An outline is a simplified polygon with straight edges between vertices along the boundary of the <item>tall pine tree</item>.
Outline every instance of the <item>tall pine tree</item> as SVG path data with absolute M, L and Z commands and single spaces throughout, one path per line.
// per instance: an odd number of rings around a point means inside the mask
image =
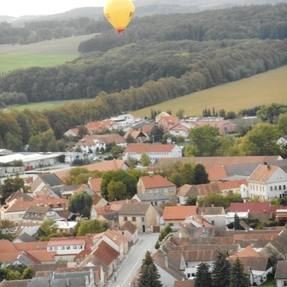
M 208 175 L 204 166 L 200 164 L 197 164 L 194 169 L 194 183 L 197 184 L 204 184 L 209 182 Z
M 237 214 L 235 214 L 234 219 L 234 229 L 237 230 L 241 230 L 240 218 L 239 217 Z
M 246 287 L 250 286 L 248 278 L 244 272 L 244 269 L 242 264 L 238 257 L 232 265 L 230 276 L 230 287 Z
M 209 267 L 207 264 L 203 263 L 201 263 L 198 267 L 196 275 L 195 284 L 196 287 L 212 287 L 212 284 L 211 275 L 209 271 Z
M 162 287 L 162 284 L 160 280 L 160 276 L 156 267 L 153 262 L 150 252 L 146 252 L 146 254 L 142 264 L 140 275 L 138 283 L 138 287 Z
M 230 282 L 230 271 L 231 267 L 229 262 L 226 260 L 227 254 L 219 252 L 217 255 L 217 257 L 213 267 L 212 275 L 213 287 L 225 287 L 229 286 Z

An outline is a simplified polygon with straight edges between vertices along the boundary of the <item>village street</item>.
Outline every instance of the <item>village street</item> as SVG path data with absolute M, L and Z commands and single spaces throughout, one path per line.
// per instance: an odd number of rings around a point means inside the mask
M 111 282 L 106 286 L 111 287 L 127 287 L 129 286 L 137 271 L 140 267 L 143 259 L 146 252 L 147 251 L 153 252 L 157 240 L 159 235 L 154 233 L 150 234 L 139 234 L 139 240 L 136 245 L 132 247 L 128 254 L 120 266 L 118 271 L 115 273 L 115 277 L 113 279 L 117 282 Z

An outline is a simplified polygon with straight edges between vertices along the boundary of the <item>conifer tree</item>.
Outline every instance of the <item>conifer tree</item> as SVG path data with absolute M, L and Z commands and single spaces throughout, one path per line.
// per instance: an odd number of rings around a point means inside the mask
M 201 263 L 198 267 L 196 275 L 195 284 L 196 287 L 212 287 L 212 285 L 211 274 L 210 274 L 208 265 L 204 263 Z
M 230 287 L 246 287 L 250 286 L 248 278 L 244 272 L 243 266 L 238 257 L 232 265 L 230 276 Z
M 230 271 L 231 267 L 229 262 L 226 260 L 227 254 L 219 252 L 218 252 L 216 260 L 213 267 L 212 275 L 213 287 L 225 287 L 229 286 L 230 282 Z
M 156 267 L 153 262 L 150 252 L 146 252 L 146 254 L 142 264 L 139 281 L 138 282 L 138 287 L 161 287 L 163 286 L 160 280 L 160 276 Z
M 208 175 L 204 166 L 200 164 L 197 164 L 194 169 L 194 183 L 197 184 L 204 184 L 209 182 Z
M 234 219 L 234 229 L 237 230 L 241 230 L 240 219 L 237 214 L 235 214 Z

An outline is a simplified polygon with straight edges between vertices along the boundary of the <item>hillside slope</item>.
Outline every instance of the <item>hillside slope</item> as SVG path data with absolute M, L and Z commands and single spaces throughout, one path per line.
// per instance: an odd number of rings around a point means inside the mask
M 78 48 L 79 44 L 83 41 L 89 39 L 94 35 L 86 35 L 84 36 L 77 36 L 68 38 L 46 41 L 25 45 L 0 45 L 0 72 L 8 72 L 19 69 L 28 68 L 36 66 L 41 67 L 50 67 L 60 65 L 79 57 Z
M 151 109 L 165 111 L 170 110 L 175 113 L 182 108 L 187 115 L 201 115 L 203 109 L 206 108 L 224 109 L 228 111 L 238 111 L 245 108 L 249 108 L 264 104 L 278 103 L 287 104 L 287 65 L 249 78 L 208 89 L 161 103 L 156 105 L 133 112 L 136 116 L 149 116 Z

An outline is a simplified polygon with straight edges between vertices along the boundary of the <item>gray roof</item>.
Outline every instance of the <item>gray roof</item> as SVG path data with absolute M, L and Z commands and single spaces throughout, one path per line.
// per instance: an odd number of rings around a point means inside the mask
M 225 169 L 229 177 L 234 176 L 240 176 L 247 177 L 251 175 L 254 170 L 258 167 L 258 163 L 245 163 L 243 164 L 227 165 L 226 164 Z
M 287 159 L 282 159 L 284 160 L 271 161 L 267 162 L 271 165 L 274 165 L 279 167 L 285 171 L 287 174 Z
M 45 206 L 31 206 L 25 213 L 23 217 L 23 219 L 28 220 L 36 220 L 40 221 L 44 220 L 45 217 L 47 213 L 50 209 L 49 207 Z
M 167 272 L 174 278 L 177 280 L 181 280 L 185 277 L 183 272 L 181 271 L 180 270 L 180 260 L 181 254 L 174 255 L 171 257 L 166 254 L 160 250 L 158 250 L 153 256 L 154 263 L 158 266 L 165 270 Z
M 63 193 L 71 192 L 72 193 L 74 192 L 82 186 L 80 185 L 65 185 L 61 186 L 55 186 L 50 189 L 58 196 L 61 197 Z
M 135 203 L 137 204 L 124 204 L 120 210 L 119 211 L 119 215 L 145 215 L 147 211 L 150 206 L 149 204 L 139 203 Z
M 17 258 L 18 261 L 22 263 L 21 264 L 25 266 L 29 266 L 39 263 L 39 261 L 32 258 L 25 252 L 23 251 Z
M 141 201 L 145 201 L 149 202 L 154 201 L 165 201 L 176 200 L 176 197 L 170 197 L 170 196 L 158 193 L 138 193 L 137 196 Z
M 272 246 L 276 248 L 277 251 L 285 256 L 287 255 L 287 229 L 282 230 L 276 239 L 271 242 Z
M 199 214 L 204 215 L 218 215 L 225 214 L 224 208 L 222 207 L 203 207 L 199 208 Z
M 52 187 L 55 186 L 59 186 L 64 184 L 63 181 L 54 174 L 52 174 L 48 173 L 50 174 L 40 174 L 39 176 L 45 184 L 46 184 Z
M 91 282 L 90 271 L 76 271 L 72 272 L 56 272 L 52 274 L 52 278 L 50 277 L 38 277 L 34 278 L 28 283 L 27 287 L 88 287 Z
M 37 240 L 34 237 L 30 235 L 25 232 L 21 234 L 15 239 L 18 242 L 32 242 Z
M 106 220 L 111 221 L 116 221 L 117 223 L 118 219 L 118 214 L 119 216 L 118 212 L 110 212 L 106 213 L 100 215 L 106 219 Z
M 277 265 L 277 267 L 275 277 L 277 279 L 287 279 L 287 261 L 279 261 Z
M 19 280 L 5 281 L 5 280 L 0 283 L 0 287 L 25 287 L 29 286 L 27 284 L 31 281 L 29 280 Z
M 268 259 L 269 258 L 261 256 L 263 257 L 244 257 L 240 258 L 242 264 L 243 264 L 245 272 L 248 273 L 249 273 L 252 271 L 266 271 L 268 268 Z

